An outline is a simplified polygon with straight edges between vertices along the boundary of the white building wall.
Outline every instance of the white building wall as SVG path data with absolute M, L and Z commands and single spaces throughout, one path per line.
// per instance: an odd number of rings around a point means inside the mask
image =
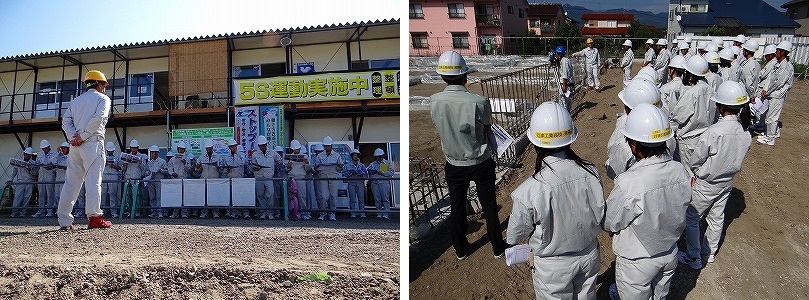
M 285 62 L 285 53 L 283 48 L 267 48 L 265 49 L 260 49 L 237 51 L 233 51 L 232 62 L 233 66 L 237 66 L 252 65 L 268 63 L 281 63 Z
M 298 139 L 301 143 L 305 144 L 309 142 L 320 142 L 327 135 L 331 136 L 335 141 L 341 140 L 348 141 L 353 140 L 351 122 L 351 118 L 334 118 L 330 119 L 303 119 L 295 121 L 295 130 L 294 139 Z M 382 142 L 399 141 L 399 117 L 366 117 L 364 121 L 360 142 Z M 288 128 L 288 122 L 284 125 Z
M 332 43 L 330 44 L 326 44 L 303 46 L 295 46 L 292 55 L 293 72 L 295 72 L 294 66 L 298 63 L 307 62 L 314 63 L 316 73 L 317 72 L 321 72 L 340 71 L 348 69 L 347 54 L 347 50 L 344 43 Z
M 361 44 L 361 51 L 362 55 L 360 58 L 360 48 L 355 41 L 352 43 L 351 48 L 352 53 L 351 56 L 352 60 L 358 60 L 363 59 L 363 60 L 386 59 L 396 59 L 400 57 L 399 48 L 399 41 L 391 39 L 389 40 L 384 40 L 362 41 Z M 470 44 L 473 38 L 472 33 L 470 33 Z

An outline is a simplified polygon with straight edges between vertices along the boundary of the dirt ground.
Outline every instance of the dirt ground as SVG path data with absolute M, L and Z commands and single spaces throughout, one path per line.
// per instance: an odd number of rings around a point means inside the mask
M 322 299 L 398 299 L 400 287 L 399 276 L 399 219 L 382 221 L 377 219 L 351 220 L 347 218 L 335 222 L 313 221 L 300 222 L 245 220 L 115 220 L 112 229 L 59 231 L 55 219 L 0 219 L 0 298 L 7 299 Z M 332 282 L 302 281 L 297 277 L 323 272 L 331 276 Z M 86 228 L 86 221 L 77 220 L 78 228 Z
M 738 174 L 726 210 L 726 234 L 718 252 L 716 262 L 697 272 L 680 264 L 671 285 L 669 298 L 677 299 L 809 299 L 809 204 L 804 174 L 809 165 L 809 109 L 806 102 L 809 97 L 809 81 L 796 81 L 787 98 L 781 118 L 783 128 L 775 146 L 764 146 L 754 141 L 744 163 L 742 172 Z M 464 261 L 457 261 L 446 226 L 438 227 L 433 234 L 410 248 L 410 299 L 530 299 L 534 296 L 530 271 L 526 265 L 507 267 L 504 260 L 492 259 L 490 243 L 485 235 L 484 222 L 480 215 L 470 216 L 469 240 L 474 252 Z M 583 108 L 575 121 L 580 131 L 579 139 L 571 146 L 580 156 L 595 163 L 602 174 L 605 198 L 613 188 L 613 182 L 607 178 L 603 165 L 606 160 L 606 143 L 615 125 L 616 114 L 622 110 L 617 94 L 621 88 L 620 71 L 613 68 L 601 77 L 603 93 L 588 92 L 581 103 Z M 431 157 L 442 163 L 440 143 L 427 110 L 410 110 L 410 152 L 412 156 Z M 532 149 L 522 155 L 523 167 L 514 170 L 515 174 L 498 186 L 498 200 L 501 228 L 505 231 L 512 205 L 508 194 L 533 172 L 535 155 Z M 607 288 L 614 280 L 614 257 L 609 236 L 603 232 L 599 237 L 602 263 L 597 285 L 599 299 L 608 299 Z M 412 95 L 429 96 L 432 91 L 444 87 L 417 85 L 410 88 Z

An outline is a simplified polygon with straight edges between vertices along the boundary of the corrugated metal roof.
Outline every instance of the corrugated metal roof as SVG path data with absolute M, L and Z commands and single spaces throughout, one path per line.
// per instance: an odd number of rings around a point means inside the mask
M 62 54 L 78 52 L 88 52 L 115 49 L 122 49 L 176 43 L 195 41 L 212 40 L 226 38 L 231 38 L 246 37 L 271 33 L 302 32 L 327 30 L 348 28 L 366 25 L 377 25 L 396 24 L 400 23 L 400 19 L 385 19 L 379 20 L 345 23 L 287 28 L 271 30 L 262 30 L 235 32 L 231 33 L 211 35 L 188 37 L 141 42 L 118 44 L 80 48 L 16 55 L 12 56 L 0 57 L 0 62 L 21 59 L 26 59 L 38 57 L 51 56 Z
M 762 0 L 709 0 L 708 13 L 683 13 L 679 24 L 682 26 L 709 26 L 717 24 L 716 18 L 735 18 L 742 26 L 749 27 L 791 27 L 798 28 L 800 25 L 786 16 L 782 13 Z

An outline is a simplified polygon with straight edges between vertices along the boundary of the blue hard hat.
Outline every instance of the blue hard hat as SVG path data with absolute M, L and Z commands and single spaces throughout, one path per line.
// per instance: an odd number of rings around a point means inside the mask
M 566 51 L 565 47 L 560 45 L 555 47 L 554 52 L 559 54 L 561 55 L 565 55 Z

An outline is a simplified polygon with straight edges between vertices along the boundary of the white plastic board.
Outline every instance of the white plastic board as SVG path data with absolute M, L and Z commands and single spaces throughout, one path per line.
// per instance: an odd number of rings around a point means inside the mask
M 255 182 L 255 178 L 232 178 L 231 186 L 232 190 L 232 199 L 234 207 L 256 207 Z
M 205 179 L 184 179 L 183 182 L 183 201 L 184 207 L 203 207 L 205 204 L 205 196 L 206 190 L 205 183 Z
M 219 206 L 226 207 L 230 205 L 230 179 L 224 178 L 219 178 L 215 179 L 206 179 L 206 183 L 207 203 L 208 206 Z
M 182 179 L 163 179 L 160 181 L 161 197 L 161 207 L 167 207 L 165 208 L 176 207 L 182 207 L 182 198 L 183 192 Z

